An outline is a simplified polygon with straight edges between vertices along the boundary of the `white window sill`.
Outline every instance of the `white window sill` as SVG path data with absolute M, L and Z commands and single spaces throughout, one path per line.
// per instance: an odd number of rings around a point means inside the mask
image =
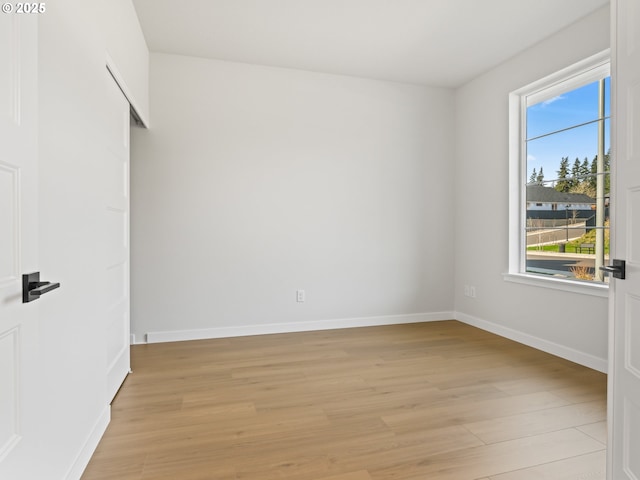
M 503 277 L 505 281 L 558 290 L 587 295 L 608 298 L 609 294 L 609 288 L 608 284 L 592 283 L 588 283 L 579 281 L 560 278 L 545 277 L 537 275 L 518 273 L 504 273 Z

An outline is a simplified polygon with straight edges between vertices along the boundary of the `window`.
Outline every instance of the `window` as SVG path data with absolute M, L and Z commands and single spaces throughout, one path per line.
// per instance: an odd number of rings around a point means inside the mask
M 606 293 L 607 277 L 598 268 L 608 262 L 609 240 L 610 130 L 610 68 L 608 51 L 593 57 L 512 93 L 510 100 L 510 243 L 508 279 L 549 286 L 589 292 Z

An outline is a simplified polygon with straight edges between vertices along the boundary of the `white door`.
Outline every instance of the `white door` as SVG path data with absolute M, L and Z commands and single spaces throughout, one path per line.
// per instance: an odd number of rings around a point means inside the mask
M 112 76 L 105 71 L 108 106 L 108 112 L 106 126 L 108 134 L 107 161 L 105 181 L 106 189 L 105 201 L 106 231 L 106 263 L 105 267 L 107 288 L 106 303 L 107 373 L 107 389 L 108 401 L 112 400 L 130 370 L 129 281 L 129 146 L 130 124 L 130 105 Z
M 608 479 L 613 480 L 640 480 L 640 474 L 640 0 L 613 0 L 612 5 L 613 42 L 612 79 L 614 83 L 613 142 L 616 165 L 614 172 L 614 230 L 612 237 L 614 257 L 626 260 L 626 280 L 612 279 L 611 284 L 611 322 L 609 400 L 610 437 Z
M 38 392 L 40 370 L 38 359 L 38 305 L 47 299 L 22 304 L 22 274 L 38 270 L 37 248 L 37 16 L 0 14 L 0 479 L 28 478 L 27 467 L 37 451 L 38 433 L 38 414 L 42 400 Z

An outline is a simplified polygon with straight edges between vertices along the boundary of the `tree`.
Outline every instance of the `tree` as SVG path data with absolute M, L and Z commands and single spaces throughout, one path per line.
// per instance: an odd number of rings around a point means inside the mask
M 580 179 L 579 179 L 581 163 L 579 159 L 577 158 L 576 158 L 572 167 L 571 172 L 571 186 L 572 188 L 576 186 L 580 183 Z
M 536 178 L 536 184 L 541 185 L 545 184 L 544 183 L 544 178 L 543 167 L 540 167 L 540 170 Z
M 567 178 L 569 173 L 569 161 L 568 157 L 562 157 L 560 164 L 559 170 L 557 171 L 558 175 L 558 181 L 556 184 L 555 189 L 561 192 L 569 192 L 571 186 L 570 182 Z
M 591 176 L 589 179 L 589 184 L 594 190 L 595 191 L 597 183 L 597 155 L 592 159 L 590 170 Z
M 610 193 L 610 175 L 608 174 L 610 171 L 610 150 L 604 155 L 604 167 L 605 195 Z M 595 193 L 597 181 L 597 154 L 593 159 L 591 163 L 590 172 L 592 176 L 589 179 L 589 183 Z
M 585 157 L 580 167 L 579 172 L 581 179 L 582 182 L 588 182 L 590 173 L 590 165 L 587 157 Z
M 580 183 L 571 188 L 570 193 L 575 193 L 584 194 L 592 198 L 596 198 L 596 188 L 591 186 L 590 182 L 584 181 Z
M 535 168 L 534 168 L 529 179 L 529 184 L 535 184 L 537 180 L 537 172 Z

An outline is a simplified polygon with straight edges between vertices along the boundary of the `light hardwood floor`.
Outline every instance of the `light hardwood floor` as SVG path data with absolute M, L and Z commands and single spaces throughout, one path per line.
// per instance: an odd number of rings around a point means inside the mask
M 82 480 L 164 480 L 542 480 L 601 480 L 605 479 L 606 405 L 606 375 L 454 321 L 441 322 L 133 346 L 132 353 L 133 374 L 129 376 L 112 405 L 112 421 L 85 473 Z

